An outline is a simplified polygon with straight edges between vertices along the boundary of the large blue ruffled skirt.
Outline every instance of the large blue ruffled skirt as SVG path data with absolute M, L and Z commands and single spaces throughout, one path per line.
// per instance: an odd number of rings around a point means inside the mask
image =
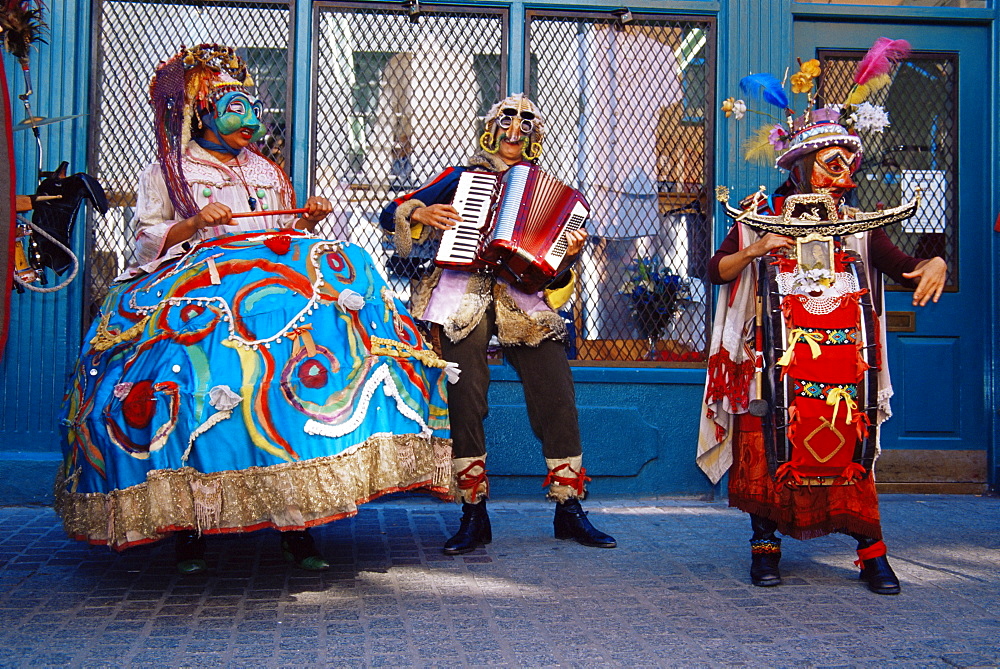
M 427 347 L 407 311 L 375 269 L 368 254 L 359 246 L 300 234 L 271 232 L 227 236 L 204 242 L 179 259 L 147 275 L 113 287 L 88 334 L 64 404 L 65 456 L 57 485 L 56 506 L 71 537 L 120 548 L 154 541 L 178 529 L 196 529 L 206 533 L 248 531 L 260 528 L 300 529 L 355 514 L 357 505 L 387 492 L 424 488 L 446 496 L 450 456 L 444 363 Z

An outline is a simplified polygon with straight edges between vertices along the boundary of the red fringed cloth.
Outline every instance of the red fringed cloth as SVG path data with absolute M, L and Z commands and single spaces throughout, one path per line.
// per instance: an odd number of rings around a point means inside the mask
M 709 358 L 707 368 L 706 399 L 707 403 L 714 403 L 728 397 L 734 410 L 745 411 L 749 402 L 750 382 L 754 374 L 754 360 L 746 359 L 739 361 L 734 360 L 732 354 L 724 348 L 720 350 Z
M 779 532 L 797 539 L 809 539 L 840 531 L 847 531 L 878 539 L 882 537 L 877 497 L 873 477 L 864 478 L 851 485 L 789 487 L 783 483 L 775 482 L 768 472 L 760 420 L 748 414 L 737 415 L 733 445 L 733 462 L 730 470 L 729 487 L 729 506 L 773 520 Z

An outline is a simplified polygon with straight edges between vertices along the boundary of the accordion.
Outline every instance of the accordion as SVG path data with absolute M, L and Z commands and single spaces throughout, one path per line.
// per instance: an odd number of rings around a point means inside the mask
M 580 228 L 589 216 L 589 206 L 581 194 L 529 163 L 520 163 L 511 167 L 503 174 L 470 170 L 461 175 L 452 204 L 464 220 L 455 227 L 444 231 L 435 261 L 438 266 L 467 271 L 490 270 L 522 291 L 530 293 L 537 292 L 554 277 L 568 249 L 567 234 Z

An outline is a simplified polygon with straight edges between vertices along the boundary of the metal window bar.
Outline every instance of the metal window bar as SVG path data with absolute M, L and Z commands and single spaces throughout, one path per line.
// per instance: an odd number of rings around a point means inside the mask
M 712 206 L 706 195 L 713 181 L 715 47 L 716 23 L 711 17 L 671 16 L 620 12 L 588 13 L 537 10 L 526 12 L 528 26 L 525 62 L 529 92 L 547 118 L 544 152 L 540 162 L 546 170 L 582 191 L 592 205 L 588 244 L 577 268 L 581 278 L 567 318 L 573 323 L 576 360 L 596 364 L 703 365 L 707 351 L 712 304 L 706 269 L 711 253 Z
M 949 263 L 947 291 L 958 290 L 958 187 L 958 55 L 953 53 L 915 52 L 895 69 L 891 84 L 872 94 L 867 102 L 885 107 L 891 124 L 881 133 L 860 131 L 863 142 L 863 161 L 855 177 L 858 187 L 849 197 L 848 204 L 867 210 L 896 206 L 912 197 L 915 186 L 920 186 L 922 200 L 917 215 L 909 221 L 887 227 L 886 232 L 898 247 L 912 256 L 926 258 L 941 256 Z M 838 104 L 847 98 L 853 84 L 854 70 L 864 51 L 819 50 L 822 71 L 819 90 L 820 103 Z M 887 290 L 909 290 L 887 277 Z M 918 106 L 911 103 L 916 99 L 922 101 Z
M 289 56 L 290 11 L 288 2 L 242 1 L 103 0 L 95 5 L 94 50 L 94 74 L 91 95 L 93 112 L 89 124 L 90 165 L 94 166 L 94 175 L 106 189 L 112 207 L 106 215 L 92 214 L 88 220 L 84 328 L 97 310 L 114 278 L 122 271 L 132 255 L 133 237 L 130 223 L 135 204 L 137 181 L 140 171 L 156 158 L 151 109 L 148 103 L 148 86 L 156 66 L 177 52 L 181 45 L 219 43 L 238 47 L 256 84 L 256 92 L 265 104 L 263 119 L 269 131 L 260 148 L 280 165 L 284 162 L 286 119 L 290 117 L 288 89 L 291 67 Z
M 394 257 L 391 243 L 384 236 L 378 222 L 379 212 L 390 200 L 423 184 L 448 166 L 463 165 L 476 148 L 484 114 L 506 90 L 507 9 L 501 8 L 422 5 L 420 14 L 398 3 L 321 3 L 315 8 L 313 151 L 310 177 L 316 192 L 330 198 L 338 208 L 319 229 L 322 234 L 359 243 L 371 253 L 377 265 L 386 267 L 391 284 L 400 295 L 409 297 L 409 278 L 417 271 L 414 264 L 432 261 L 421 257 L 416 246 L 410 260 Z

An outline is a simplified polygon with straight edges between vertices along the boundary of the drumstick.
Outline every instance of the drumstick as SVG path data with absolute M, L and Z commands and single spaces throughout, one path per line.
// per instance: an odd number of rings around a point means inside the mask
M 257 216 L 286 215 L 307 213 L 309 209 L 303 208 L 298 208 L 296 209 L 291 209 L 267 211 L 256 211 L 235 213 L 231 214 L 231 218 L 237 218 Z

